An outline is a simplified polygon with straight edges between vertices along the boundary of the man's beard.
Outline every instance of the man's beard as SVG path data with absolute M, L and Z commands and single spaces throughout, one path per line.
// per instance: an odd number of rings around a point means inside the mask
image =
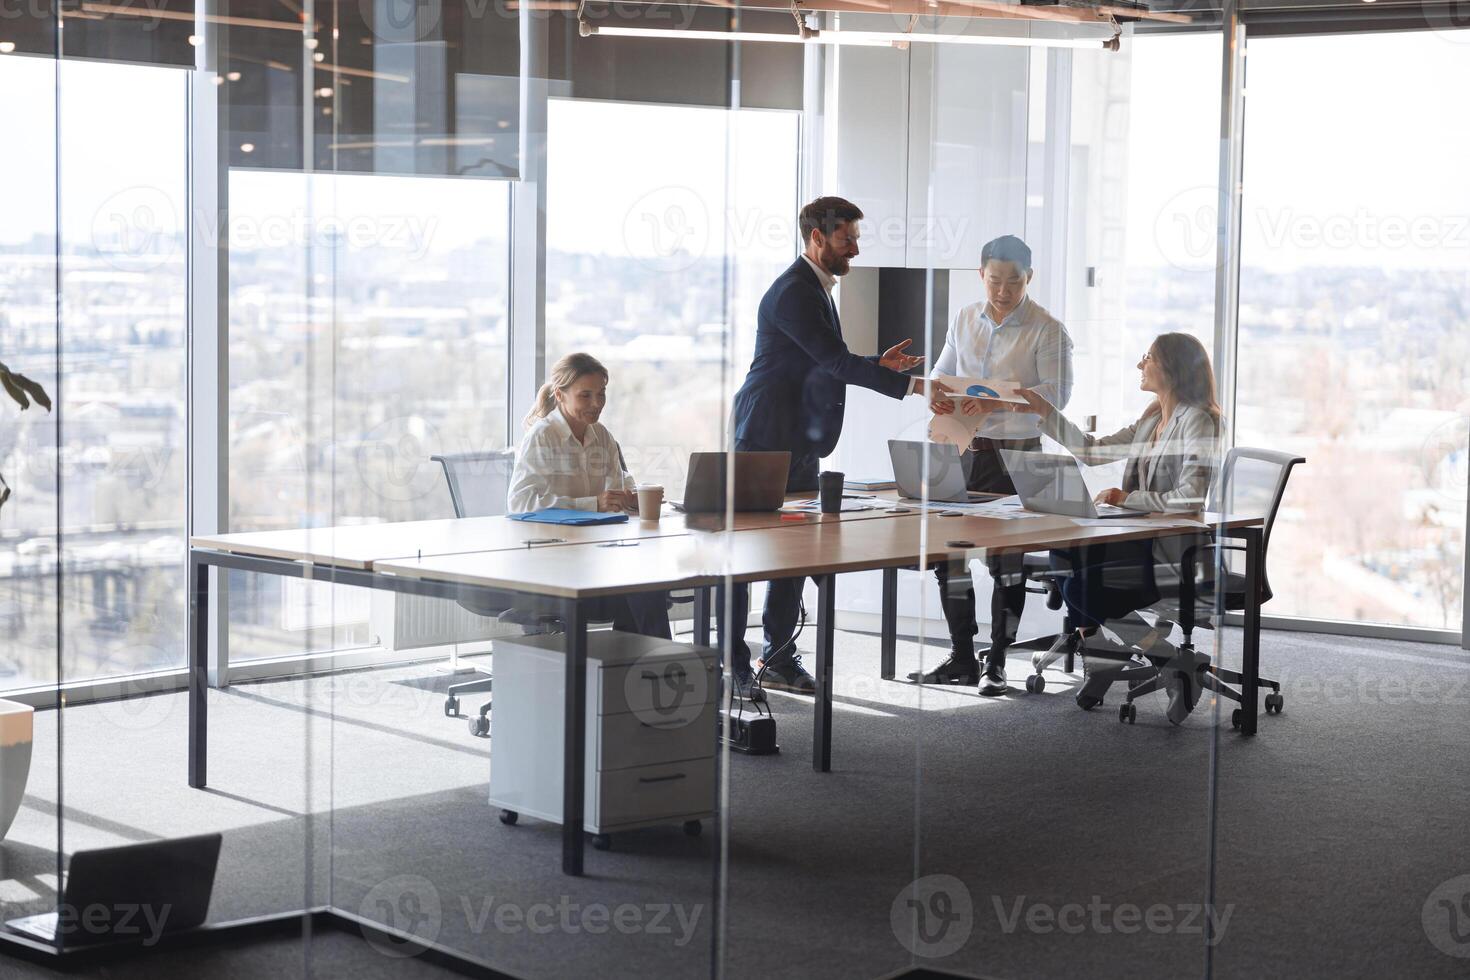
M 848 259 L 839 255 L 834 255 L 823 263 L 829 274 L 836 276 L 842 276 L 848 273 L 850 269 L 850 263 Z

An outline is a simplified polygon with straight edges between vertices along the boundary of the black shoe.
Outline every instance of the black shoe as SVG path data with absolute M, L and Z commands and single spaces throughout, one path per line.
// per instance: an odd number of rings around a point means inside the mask
M 743 671 L 733 672 L 731 676 L 733 687 L 733 700 L 747 700 L 753 703 L 766 702 L 766 697 L 761 685 L 756 679 L 754 672 L 748 668 Z
M 1084 710 L 1089 710 L 1103 703 L 1104 695 L 1116 679 L 1118 664 L 1112 661 L 1103 660 L 1095 656 L 1090 656 L 1082 655 L 1084 682 L 1075 697 L 1076 704 Z
M 781 656 L 770 661 L 762 660 L 759 664 L 758 674 L 762 687 L 804 694 L 813 694 L 815 690 L 815 679 L 803 668 L 800 653 L 788 656 Z
M 947 659 L 928 672 L 918 671 L 911 672 L 908 676 L 909 680 L 917 683 L 936 685 L 944 684 L 971 685 L 977 682 L 981 667 L 972 653 L 968 657 L 952 652 Z
M 978 693 L 983 696 L 997 696 L 1006 694 L 1009 690 L 1003 665 L 987 658 L 983 665 L 982 671 L 978 686 Z

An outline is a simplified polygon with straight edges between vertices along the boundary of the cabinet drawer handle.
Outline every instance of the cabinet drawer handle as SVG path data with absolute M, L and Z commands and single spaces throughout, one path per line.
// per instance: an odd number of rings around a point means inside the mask
M 639 777 L 640 783 L 657 783 L 681 780 L 687 777 L 687 773 L 678 773 L 659 777 Z

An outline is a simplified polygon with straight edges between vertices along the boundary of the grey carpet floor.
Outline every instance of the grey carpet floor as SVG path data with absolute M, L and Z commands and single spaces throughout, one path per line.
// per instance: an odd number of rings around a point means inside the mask
M 325 903 L 403 925 L 514 974 L 541 977 L 709 977 L 717 959 L 728 977 L 880 977 L 915 963 L 983 977 L 1219 977 L 1465 976 L 1470 920 L 1438 900 L 1470 890 L 1470 812 L 1470 662 L 1455 648 L 1286 633 L 1267 634 L 1265 668 L 1284 682 L 1286 713 L 1262 719 L 1260 736 L 1243 739 L 1206 703 L 1180 728 L 1164 720 L 1162 695 L 1142 701 L 1136 726 L 1120 725 L 1112 704 L 1085 714 L 1071 702 L 1076 679 L 1053 670 L 1044 695 L 1023 694 L 1024 661 L 1012 658 L 1012 695 L 998 699 L 879 680 L 876 637 L 839 633 L 833 772 L 812 771 L 810 702 L 773 694 L 782 750 L 777 757 L 728 759 L 727 816 L 698 839 L 661 827 L 621 836 L 610 853 L 589 851 L 585 879 L 559 874 L 559 828 L 532 820 L 504 827 L 484 801 L 492 745 L 441 714 L 445 676 L 423 666 L 238 686 L 211 694 L 211 789 L 185 787 L 185 697 L 171 694 L 40 714 L 30 799 L 0 853 L 0 899 L 8 916 L 53 902 L 58 834 L 64 851 L 217 828 L 226 838 L 211 919 L 216 921 Z M 205 960 L 157 959 L 146 976 L 431 976 L 438 970 L 389 958 L 341 936 Z M 1201 923 L 1212 882 L 1217 942 L 1207 949 Z M 918 895 L 928 918 L 916 935 L 904 903 Z M 919 664 L 920 646 L 900 644 L 901 672 Z M 1224 661 L 1238 663 L 1238 634 L 1225 633 Z M 44 975 L 12 964 L 0 961 L 0 976 Z

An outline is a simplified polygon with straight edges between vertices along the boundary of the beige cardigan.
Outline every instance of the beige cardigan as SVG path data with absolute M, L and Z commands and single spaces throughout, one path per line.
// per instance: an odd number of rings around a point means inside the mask
M 1146 512 L 1201 510 L 1206 506 L 1211 484 L 1224 451 L 1220 436 L 1221 426 L 1207 412 L 1191 406 L 1179 405 L 1155 442 L 1151 437 L 1158 420 L 1157 412 L 1148 412 L 1132 424 L 1107 436 L 1094 436 L 1083 432 L 1055 410 L 1043 420 L 1043 429 L 1085 463 L 1100 464 L 1127 459 L 1122 488 L 1129 493 L 1121 506 Z M 1168 571 L 1177 577 L 1183 552 L 1193 541 L 1185 536 L 1167 536 L 1154 540 L 1155 575 Z
M 1096 436 L 1083 432 L 1055 410 L 1043 420 L 1043 429 L 1079 459 L 1092 465 L 1127 459 L 1122 488 L 1129 493 L 1121 506 L 1146 512 L 1193 510 L 1203 509 L 1222 449 L 1218 424 L 1205 410 L 1180 404 L 1155 441 L 1152 436 L 1159 415 L 1150 410 L 1133 423 L 1107 436 Z

